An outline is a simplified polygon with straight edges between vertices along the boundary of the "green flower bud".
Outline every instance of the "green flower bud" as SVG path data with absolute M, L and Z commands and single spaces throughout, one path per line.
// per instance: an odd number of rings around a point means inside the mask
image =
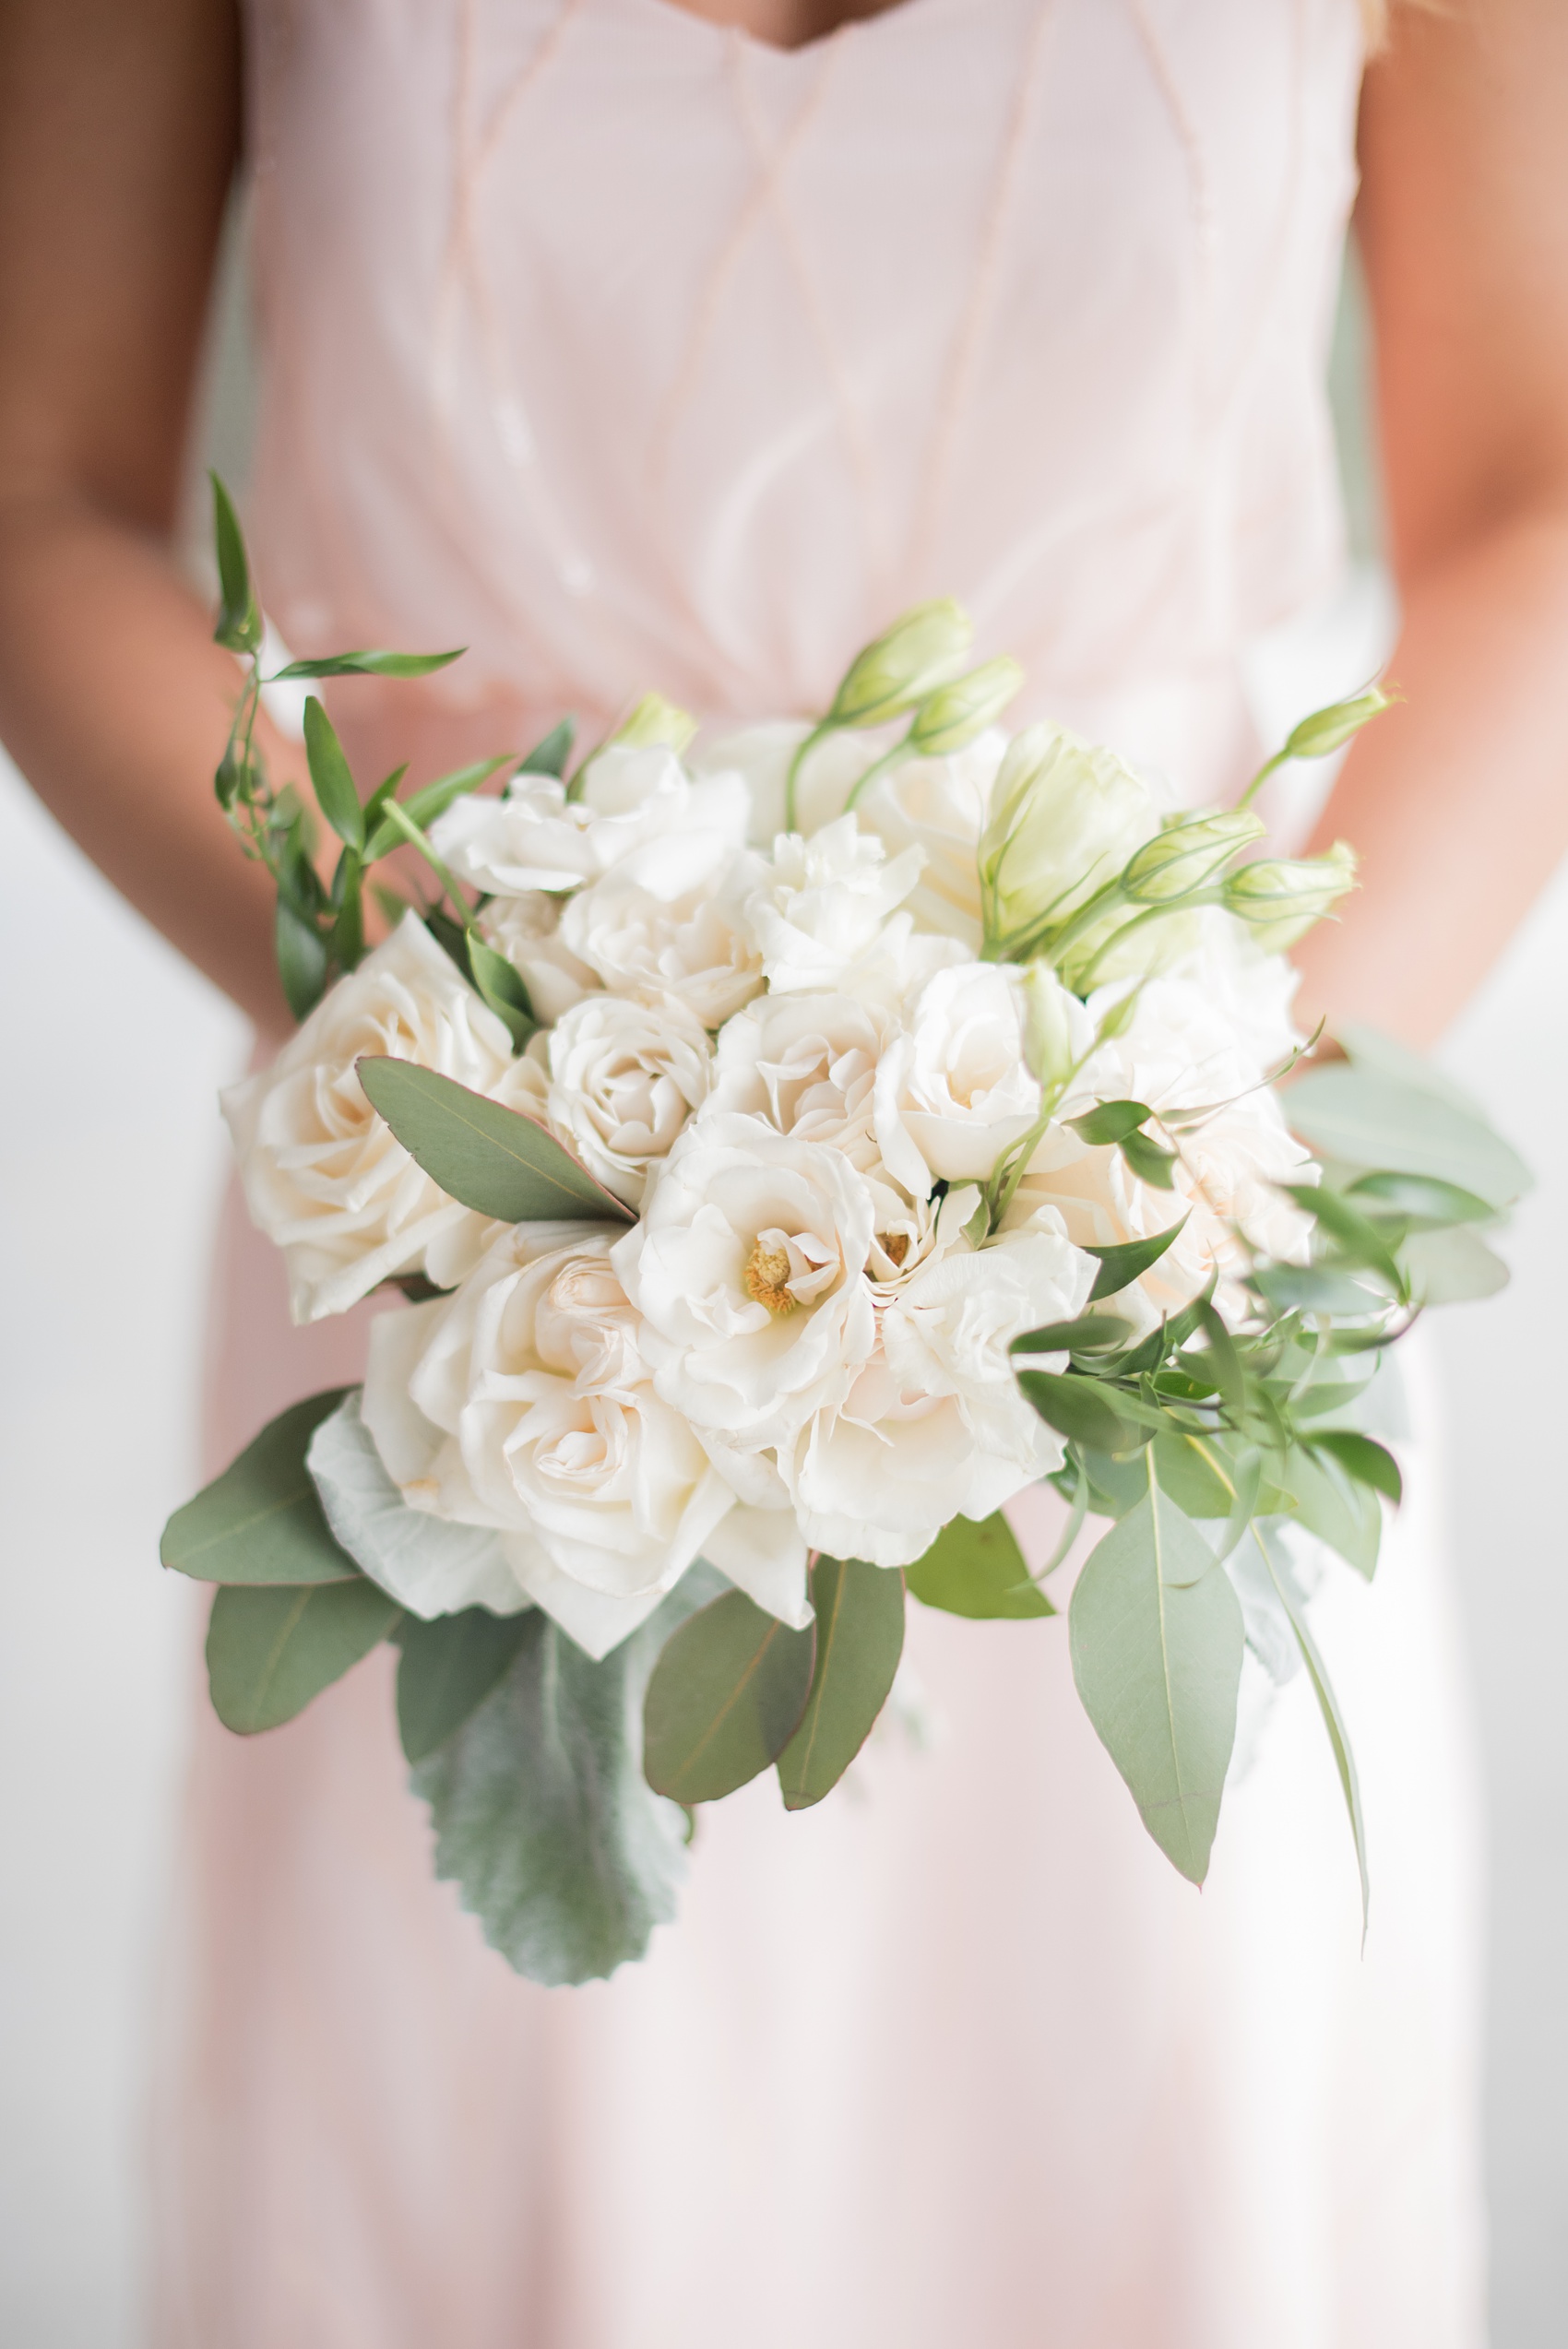
M 615 745 L 637 748 L 664 744 L 679 754 L 684 751 L 698 731 L 698 720 L 658 694 L 651 692 L 643 696 L 602 747 Z
M 1266 952 L 1284 952 L 1296 943 L 1356 884 L 1357 859 L 1349 845 L 1340 840 L 1324 857 L 1307 860 L 1265 860 L 1241 868 L 1224 882 L 1223 901 L 1228 909 L 1249 925 L 1256 943 Z
M 1214 882 L 1235 854 L 1265 833 L 1265 821 L 1250 810 L 1237 809 L 1175 822 L 1140 848 L 1128 862 L 1122 876 L 1125 896 L 1140 905 L 1169 903 L 1187 896 Z
M 1359 694 L 1307 716 L 1291 732 L 1281 753 L 1282 759 L 1318 759 L 1331 754 L 1351 740 L 1365 725 L 1394 705 L 1395 698 L 1375 682 Z
M 1111 752 L 1090 745 L 1053 724 L 1026 728 L 1011 743 L 993 787 L 991 816 L 980 843 L 979 860 L 987 943 L 993 954 L 1006 955 L 1010 941 L 1024 944 L 1047 922 L 1062 922 L 1121 871 L 1130 856 L 1159 829 L 1156 809 L 1144 785 Z
M 915 606 L 857 656 L 838 686 L 826 723 L 830 727 L 869 728 L 878 726 L 927 695 L 954 673 L 970 647 L 974 629 L 967 613 L 950 599 Z
M 920 705 L 911 725 L 908 745 L 911 755 L 943 756 L 963 747 L 996 720 L 1020 690 L 1025 678 L 1021 666 L 1009 657 L 1001 657 L 939 688 Z
M 1049 964 L 1036 960 L 1026 967 L 1021 979 L 1024 1002 L 1023 1041 L 1026 1063 L 1047 1095 L 1065 1084 L 1075 1066 L 1072 1014 L 1077 1005 Z

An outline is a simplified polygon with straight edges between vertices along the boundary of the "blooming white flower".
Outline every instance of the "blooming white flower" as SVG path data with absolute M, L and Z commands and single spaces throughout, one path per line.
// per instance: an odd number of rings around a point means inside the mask
M 877 1062 L 894 1025 L 885 1013 L 847 995 L 804 994 L 762 997 L 727 1022 L 719 1034 L 708 1113 L 733 1111 L 763 1117 L 778 1131 L 840 1149 L 863 1173 L 880 1166 L 880 1155 L 873 1126 L 873 1097 Z
M 399 1058 L 433 1069 L 476 1091 L 505 1097 L 516 1079 L 507 1033 L 411 911 L 359 967 L 334 986 L 270 1066 L 221 1095 L 251 1216 L 285 1254 L 293 1319 L 300 1323 L 343 1311 L 393 1275 L 422 1270 L 442 1286 L 456 1281 L 473 1263 L 496 1228 L 447 1195 L 425 1175 L 369 1103 L 354 1068 L 361 1055 Z
M 634 1208 L 641 1204 L 652 1163 L 665 1157 L 689 1118 L 709 1094 L 713 1055 L 702 1021 L 675 997 L 654 1005 L 607 994 L 589 995 L 530 1043 L 529 1056 L 541 1062 L 549 1075 L 543 1104 L 548 1122 L 560 1140 L 604 1185 Z
M 659 1394 L 687 1418 L 723 1465 L 788 1439 L 810 1413 L 840 1397 L 874 1341 L 874 1312 L 865 1271 L 873 1236 L 873 1205 L 866 1185 L 840 1151 L 775 1131 L 759 1118 L 727 1112 L 699 1117 L 681 1136 L 652 1185 L 640 1224 L 617 1244 L 612 1262 L 644 1323 L 639 1341 Z M 737 1469 L 747 1500 L 772 1498 L 774 1479 L 764 1478 L 759 1490 Z
M 1019 971 L 1010 966 L 970 962 L 940 972 L 926 985 L 915 1007 L 909 1032 L 890 1045 L 878 1065 L 874 1122 L 884 1161 L 893 1176 L 913 1193 L 928 1193 L 935 1179 L 986 1181 L 1005 1152 L 1020 1140 L 1039 1114 L 1040 1087 L 1028 1066 L 1023 1024 L 1025 1005 Z
M 1063 1462 L 1065 1445 L 1024 1399 L 1013 1373 L 1008 1346 L 1023 1331 L 1078 1311 L 1092 1284 L 1096 1263 L 1068 1242 L 1058 1222 L 977 1251 L 961 1239 L 922 1265 L 879 1315 L 879 1344 L 841 1402 L 819 1409 L 779 1459 L 807 1540 L 833 1555 L 855 1556 L 889 1567 L 913 1563 L 956 1514 L 982 1518 Z
M 653 1002 L 673 997 L 686 1005 L 706 1028 L 716 1028 L 763 990 L 762 967 L 739 903 L 758 860 L 748 854 L 733 860 L 723 876 L 700 872 L 692 884 L 666 896 L 642 884 L 635 875 L 636 858 L 609 878 L 583 890 L 567 904 L 562 921 L 562 940 L 612 991 Z
M 594 1655 L 604 1653 L 638 1624 L 683 1572 L 734 1501 L 683 1416 L 656 1394 L 637 1346 L 637 1320 L 610 1263 L 614 1234 L 590 1227 L 522 1226 L 503 1234 L 452 1298 L 376 1321 L 361 1412 L 386 1467 L 410 1507 L 461 1524 L 495 1528 L 517 1583 Z
M 535 1016 L 543 1024 L 553 1022 L 601 984 L 595 971 L 573 954 L 560 934 L 561 901 L 540 890 L 494 898 L 480 912 L 479 924 L 482 937 L 509 961 L 524 979 Z
M 583 777 L 580 797 L 568 800 L 565 786 L 552 777 L 524 773 L 515 777 L 504 797 L 472 794 L 457 800 L 432 826 L 432 842 L 458 876 L 496 896 L 571 891 L 611 872 L 635 851 L 644 851 L 643 884 L 670 893 L 687 884 L 695 845 L 706 837 L 719 849 L 732 851 L 745 843 L 751 799 L 742 777 L 731 771 L 693 778 L 669 746 L 612 744 L 593 756 Z
M 1097 889 L 1115 877 L 1130 855 L 1158 830 L 1158 813 L 1146 786 L 1109 750 L 1090 745 L 1059 726 L 1035 725 L 1014 737 L 996 778 L 989 818 L 978 852 L 990 930 L 998 940 L 1023 939 L 1049 917 L 1060 919 L 1084 904 Z
M 983 928 L 977 851 L 1007 738 L 993 727 L 950 756 L 908 759 L 874 779 L 855 809 L 860 825 L 881 839 L 891 857 L 918 845 L 926 859 L 918 884 L 906 903 L 920 927 L 956 938 L 974 955 L 982 944 Z
M 853 816 L 846 814 L 806 839 L 793 833 L 778 836 L 770 860 L 745 898 L 744 912 L 769 990 L 776 993 L 835 988 L 847 967 L 868 954 L 888 917 L 916 885 L 924 852 L 914 847 L 888 860 L 881 842 L 861 832 Z

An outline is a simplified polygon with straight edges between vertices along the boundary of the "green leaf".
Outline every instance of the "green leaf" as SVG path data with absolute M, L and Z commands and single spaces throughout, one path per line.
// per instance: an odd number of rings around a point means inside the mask
M 1413 1233 L 1403 1244 L 1400 1252 L 1412 1294 L 1423 1304 L 1437 1305 L 1474 1300 L 1497 1293 L 1510 1282 L 1509 1266 L 1471 1229 L 1462 1226 L 1447 1229 Z
M 1200 1885 L 1206 1876 L 1233 1743 L 1244 1633 L 1240 1602 L 1203 1536 L 1156 1487 L 1099 1542 L 1080 1574 L 1068 1612 L 1074 1676 L 1091 1722 L 1134 1796 L 1147 1830 L 1182 1875 Z
M 1146 1104 L 1131 1100 L 1118 1099 L 1102 1102 L 1085 1115 L 1066 1121 L 1068 1127 L 1090 1146 L 1116 1145 L 1147 1121 L 1154 1112 Z
M 481 1605 L 495 1615 L 509 1615 L 522 1607 L 522 1596 L 496 1531 L 412 1510 L 387 1472 L 361 1414 L 361 1390 L 350 1390 L 311 1436 L 305 1463 L 331 1533 L 346 1553 L 369 1577 L 420 1617 L 440 1609 Z
M 211 1700 L 219 1717 L 228 1728 L 245 1736 L 274 1727 L 294 1716 L 393 1631 L 402 1611 L 397 1602 L 362 1576 L 351 1581 L 296 1588 L 221 1587 L 214 1599 L 206 1648 Z
M 1156 1437 L 1154 1446 L 1156 1470 L 1160 1488 L 1186 1516 L 1195 1519 L 1227 1518 L 1232 1509 L 1234 1479 L 1229 1484 L 1211 1462 L 1220 1460 L 1228 1476 L 1232 1465 L 1219 1439 L 1195 1440 L 1176 1430 Z
M 815 1627 L 793 1631 L 737 1590 L 731 1590 L 703 1608 L 671 1636 L 655 1667 L 644 1703 L 644 1771 L 652 1788 L 686 1806 L 720 1798 L 756 1776 L 778 1757 L 801 1723 L 814 1675 Z
M 1174 1190 L 1173 1170 L 1176 1162 L 1175 1154 L 1157 1144 L 1148 1136 L 1140 1133 L 1131 1133 L 1123 1137 L 1119 1145 L 1122 1157 L 1134 1176 L 1147 1185 L 1170 1191 Z
M 1132 1413 L 1128 1397 L 1093 1378 L 1076 1374 L 1023 1370 L 1016 1373 L 1020 1388 L 1040 1416 L 1064 1436 L 1088 1449 L 1115 1455 L 1148 1442 L 1150 1430 Z
M 561 721 L 523 758 L 518 771 L 551 776 L 559 779 L 564 777 L 576 734 L 576 719 L 568 716 Z
M 397 1634 L 401 1652 L 397 1694 L 399 1734 L 407 1761 L 418 1764 L 438 1750 L 467 1721 L 510 1668 L 531 1627 L 528 1613 L 499 1617 L 480 1606 L 427 1621 L 407 1614 Z
M 455 1735 L 410 1774 L 413 1789 L 430 1807 L 436 1837 L 435 1873 L 457 1884 L 463 1906 L 479 1918 L 488 1941 L 523 1975 L 552 1986 L 600 1978 L 645 1953 L 654 1926 L 671 1919 L 685 1865 L 686 1821 L 679 1809 L 652 1793 L 642 1776 L 638 1738 L 643 1695 L 654 1660 L 672 1630 L 720 1586 L 718 1575 L 700 1566 L 692 1568 L 647 1624 L 597 1664 L 538 1610 L 524 1617 L 517 1654 L 508 1673 Z
M 303 1024 L 320 1000 L 325 990 L 329 966 L 327 943 L 314 925 L 302 919 L 280 892 L 275 906 L 274 943 L 280 982 L 291 1014 Z
M 1396 1506 L 1403 1499 L 1402 1475 L 1396 1458 L 1382 1443 L 1355 1430 L 1325 1430 L 1314 1433 L 1311 1440 L 1314 1453 L 1328 1453 L 1353 1479 L 1385 1497 Z
M 1130 1325 L 1116 1316 L 1088 1313 L 1068 1321 L 1051 1323 L 1021 1335 L 1011 1342 L 1011 1353 L 1030 1354 L 1116 1349 L 1127 1344 L 1134 1335 Z
M 635 1221 L 631 1210 L 598 1183 L 540 1124 L 410 1062 L 368 1055 L 355 1063 L 362 1086 L 373 1105 L 419 1165 L 448 1195 L 478 1212 L 507 1223 L 560 1219 Z
M 374 649 L 356 650 L 320 658 L 291 661 L 267 682 L 272 682 L 356 675 L 371 675 L 400 679 L 419 678 L 445 668 L 462 657 L 466 647 L 433 654 L 408 654 Z
M 1051 1616 L 1057 1610 L 1029 1578 L 1028 1564 L 1005 1517 L 999 1511 L 981 1522 L 956 1516 L 920 1560 L 906 1571 L 909 1593 L 925 1606 L 972 1619 L 1026 1619 Z
M 804 1714 L 777 1765 L 786 1809 L 798 1810 L 820 1801 L 841 1777 L 861 1749 L 886 1702 L 903 1649 L 905 1608 L 904 1577 L 900 1572 L 859 1561 L 819 1557 L 813 1570 L 811 1590 L 816 1627 L 815 1662 Z
M 261 647 L 264 627 L 252 585 L 243 533 L 233 504 L 219 475 L 214 470 L 208 473 L 213 495 L 215 549 L 220 578 L 221 600 L 214 641 L 233 651 L 252 655 Z
M 1413 1224 L 1441 1228 L 1491 1220 L 1494 1211 L 1488 1203 L 1472 1192 L 1432 1177 L 1384 1171 L 1364 1174 L 1348 1185 L 1347 1195 L 1363 1207 L 1396 1214 Z
M 1249 1379 L 1241 1353 L 1218 1311 L 1206 1299 L 1199 1300 L 1195 1308 L 1197 1327 L 1202 1330 L 1205 1341 L 1205 1356 L 1222 1402 L 1232 1414 L 1239 1416 L 1246 1412 L 1249 1395 Z
M 1376 1491 L 1348 1477 L 1332 1453 L 1320 1452 L 1317 1438 L 1310 1445 L 1292 1445 L 1278 1480 L 1294 1499 L 1299 1521 L 1371 1581 L 1375 1570 L 1382 1536 L 1381 1506 Z
M 1333 1750 L 1352 1831 L 1361 1892 L 1364 1939 L 1370 1910 L 1370 1880 L 1363 1818 L 1354 1759 L 1336 1701 L 1288 1572 L 1282 1571 L 1274 1546 L 1260 1528 L 1253 1528 L 1253 1536 L 1292 1629 L 1316 1697 Z
M 310 1585 L 356 1579 L 360 1570 L 330 1533 L 305 1461 L 315 1430 L 340 1406 L 346 1390 L 332 1390 L 297 1403 L 272 1420 L 223 1473 L 169 1519 L 160 1542 L 162 1564 L 196 1579 L 232 1584 Z
M 1360 1267 L 1375 1272 L 1396 1294 L 1403 1293 L 1403 1277 L 1384 1236 L 1357 1204 L 1327 1184 L 1285 1184 L 1279 1187 L 1317 1223 L 1335 1243 L 1336 1262 L 1348 1268 Z
M 1431 1177 L 1479 1197 L 1498 1210 L 1511 1204 L 1530 1188 L 1531 1177 L 1518 1155 L 1480 1119 L 1441 1095 L 1396 1081 L 1363 1064 L 1328 1066 L 1296 1080 L 1282 1099 L 1291 1128 L 1321 1151 L 1357 1168 Z
M 501 768 L 512 763 L 510 753 L 478 762 L 433 780 L 401 803 L 402 813 L 421 829 L 428 826 L 457 800 L 480 787 Z M 374 861 L 404 842 L 406 835 L 396 824 L 381 823 L 366 846 L 366 861 Z
M 355 968 L 364 953 L 364 931 L 362 903 L 362 865 L 353 851 L 345 848 L 339 861 L 334 887 L 340 903 L 332 935 L 332 960 L 339 969 L 346 971 Z
M 473 933 L 469 933 L 465 945 L 472 982 L 484 1002 L 506 1025 L 515 1049 L 520 1049 L 540 1027 L 524 979 L 506 958 Z
M 1389 1299 L 1348 1276 L 1324 1267 L 1270 1263 L 1260 1267 L 1251 1275 L 1251 1285 L 1278 1311 L 1291 1310 L 1347 1318 L 1362 1318 L 1387 1310 Z
M 347 758 L 323 705 L 314 695 L 306 699 L 303 719 L 304 739 L 311 779 L 321 812 L 339 837 L 358 853 L 365 847 L 364 818 Z
M 1146 1239 L 1109 1246 L 1090 1246 L 1084 1252 L 1099 1260 L 1100 1269 L 1090 1293 L 1090 1304 L 1119 1293 L 1148 1270 L 1163 1255 L 1182 1231 L 1187 1217 L 1183 1216 L 1174 1224 Z

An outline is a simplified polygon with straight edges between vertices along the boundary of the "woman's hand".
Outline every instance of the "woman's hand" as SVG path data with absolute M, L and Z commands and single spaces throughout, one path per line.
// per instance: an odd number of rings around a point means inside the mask
M 1407 698 L 1357 742 L 1313 843 L 1346 836 L 1361 855 L 1363 889 L 1301 946 L 1303 1012 L 1362 1017 L 1423 1046 L 1440 1035 L 1491 966 L 1568 848 L 1568 8 L 1563 0 L 1454 0 L 1442 17 L 1396 10 L 1391 50 L 1370 67 L 1362 98 L 1360 234 L 1372 298 L 1392 556 L 1405 623 L 1390 671 Z

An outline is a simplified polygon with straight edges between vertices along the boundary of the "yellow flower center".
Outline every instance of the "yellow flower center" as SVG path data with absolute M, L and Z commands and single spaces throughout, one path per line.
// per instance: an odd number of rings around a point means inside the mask
M 902 1268 L 909 1252 L 909 1237 L 907 1232 L 899 1231 L 883 1237 L 882 1245 L 885 1252 L 896 1268 Z
M 790 1258 L 782 1248 L 768 1244 L 759 1238 L 754 1243 L 745 1264 L 742 1277 L 747 1293 L 771 1313 L 782 1316 L 793 1311 L 798 1301 L 787 1286 L 790 1274 Z

